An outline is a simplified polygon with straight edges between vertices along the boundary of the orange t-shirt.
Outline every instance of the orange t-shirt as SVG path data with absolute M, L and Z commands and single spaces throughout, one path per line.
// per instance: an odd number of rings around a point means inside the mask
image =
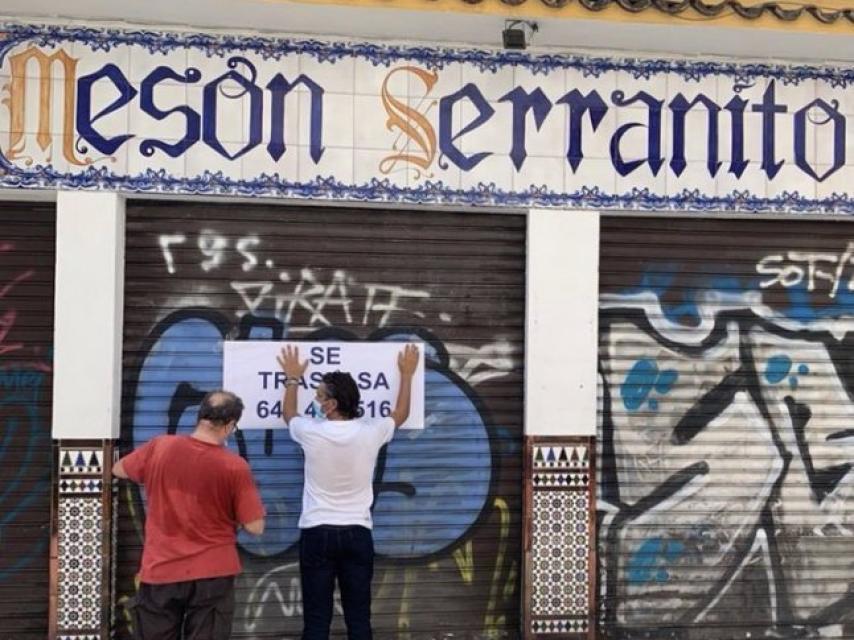
M 144 485 L 147 499 L 145 538 L 140 574 L 141 581 L 152 585 L 235 575 L 242 570 L 236 547 L 236 525 L 261 519 L 265 512 L 249 466 L 244 459 L 221 446 L 204 442 L 191 436 L 158 436 L 122 459 L 124 468 L 131 480 Z

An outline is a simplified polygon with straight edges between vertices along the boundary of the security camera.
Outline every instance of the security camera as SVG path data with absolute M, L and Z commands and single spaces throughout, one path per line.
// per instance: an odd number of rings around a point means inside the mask
M 538 27 L 537 22 L 520 20 L 507 20 L 502 34 L 503 47 L 506 49 L 517 50 L 524 50 L 527 46 L 529 37 L 525 30 L 526 26 L 530 31 L 530 37 L 532 38 L 534 33 L 538 31 Z

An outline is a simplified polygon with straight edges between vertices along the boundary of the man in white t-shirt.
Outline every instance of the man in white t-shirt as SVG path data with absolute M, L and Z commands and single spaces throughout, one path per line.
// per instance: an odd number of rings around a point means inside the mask
M 297 389 L 309 361 L 300 362 L 298 348 L 288 345 L 277 359 L 286 377 L 282 417 L 289 427 L 292 439 L 301 445 L 305 456 L 305 477 L 301 517 L 299 521 L 301 532 L 299 552 L 303 599 L 303 640 L 327 640 L 333 614 L 333 595 L 336 578 L 339 585 L 349 640 L 371 640 L 371 585 L 374 555 L 371 512 L 374 470 L 379 450 L 392 439 L 395 429 L 406 421 L 409 415 L 412 379 L 419 362 L 417 346 L 407 345 L 397 357 L 401 380 L 395 407 L 389 417 L 373 419 L 360 417 L 360 395 L 358 387 L 350 374 L 338 371 L 325 374 L 317 388 L 314 403 L 315 415 L 324 417 L 318 420 L 300 416 L 297 407 Z

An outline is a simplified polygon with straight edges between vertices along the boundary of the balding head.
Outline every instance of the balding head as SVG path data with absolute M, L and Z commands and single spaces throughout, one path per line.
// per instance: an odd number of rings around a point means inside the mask
M 242 400 L 234 393 L 223 390 L 217 390 L 207 393 L 204 397 L 198 410 L 198 422 L 207 422 L 216 427 L 221 428 L 240 420 L 244 407 Z

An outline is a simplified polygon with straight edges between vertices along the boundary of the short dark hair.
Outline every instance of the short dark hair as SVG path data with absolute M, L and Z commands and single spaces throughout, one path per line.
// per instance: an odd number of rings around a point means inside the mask
M 360 392 L 352 376 L 346 372 L 337 371 L 324 374 L 321 381 L 325 384 L 328 395 L 337 401 L 337 410 L 348 419 L 358 418 L 363 412 L 359 406 L 360 400 Z
M 241 418 L 244 407 L 242 400 L 235 394 L 231 392 L 220 389 L 207 393 L 204 397 L 199 408 L 198 415 L 198 421 L 206 420 L 217 426 L 224 426 L 233 421 L 237 422 Z

